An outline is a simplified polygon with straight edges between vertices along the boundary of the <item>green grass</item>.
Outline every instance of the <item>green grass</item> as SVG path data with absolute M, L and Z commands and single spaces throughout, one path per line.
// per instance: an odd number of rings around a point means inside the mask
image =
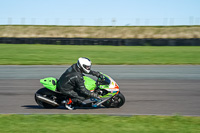
M 122 116 L 118 116 L 96 115 L 0 115 L 0 132 L 3 133 L 53 133 L 57 132 L 62 133 L 89 133 L 93 132 L 98 133 L 153 133 L 196 133 L 200 132 L 200 117 L 168 116 L 132 116 L 128 117 Z
M 94 64 L 108 64 L 131 65 L 147 65 L 152 64 L 165 65 L 170 64 L 168 65 L 177 64 L 200 64 L 200 46 L 176 46 L 178 47 L 172 46 L 161 47 L 149 46 L 83 46 L 61 45 L 43 45 L 13 44 L 0 44 L 0 65 L 53 65 L 70 64 L 75 63 L 79 57 L 87 57 L 91 59 Z

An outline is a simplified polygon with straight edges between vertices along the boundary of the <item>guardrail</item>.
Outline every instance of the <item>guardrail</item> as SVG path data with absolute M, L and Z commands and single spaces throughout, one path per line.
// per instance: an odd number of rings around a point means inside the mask
M 103 45 L 122 46 L 200 46 L 200 38 L 184 39 L 142 39 L 123 39 L 105 38 L 15 38 L 5 37 L 1 37 L 0 39 L 0 43 L 9 44 L 44 44 L 63 45 Z

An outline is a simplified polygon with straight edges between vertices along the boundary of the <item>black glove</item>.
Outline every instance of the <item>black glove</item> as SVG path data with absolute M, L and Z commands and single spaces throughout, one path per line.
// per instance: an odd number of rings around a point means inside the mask
M 89 74 L 92 74 L 93 76 L 100 77 L 100 75 L 103 75 L 101 73 L 97 71 L 93 71 L 91 70 Z
M 99 74 L 99 78 L 101 79 L 105 79 L 104 75 L 100 73 Z
M 90 96 L 93 98 L 98 98 L 98 94 L 97 94 L 93 92 L 92 92 Z
M 105 79 L 104 75 L 97 71 L 93 71 L 91 70 L 89 74 L 93 74 L 92 75 L 97 77 L 98 79 L 98 81 L 104 81 Z

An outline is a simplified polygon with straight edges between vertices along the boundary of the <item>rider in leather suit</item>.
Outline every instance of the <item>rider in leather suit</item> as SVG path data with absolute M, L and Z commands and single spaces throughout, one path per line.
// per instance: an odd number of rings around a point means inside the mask
M 91 92 L 85 88 L 83 76 L 84 76 L 83 73 L 90 74 L 97 77 L 103 77 L 103 75 L 98 72 L 90 70 L 92 65 L 90 60 L 88 58 L 82 57 L 80 58 L 79 58 L 76 64 L 74 64 L 65 71 L 62 75 L 58 81 L 58 90 L 65 95 L 66 95 L 72 98 L 72 102 L 75 102 L 82 103 L 82 101 L 89 97 L 98 98 L 98 95 L 95 93 Z

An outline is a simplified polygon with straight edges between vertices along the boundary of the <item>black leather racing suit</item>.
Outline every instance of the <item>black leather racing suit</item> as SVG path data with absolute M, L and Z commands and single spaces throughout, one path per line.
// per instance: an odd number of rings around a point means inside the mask
M 77 65 L 78 64 L 74 64 L 66 70 L 61 76 L 58 81 L 58 85 L 57 83 L 58 88 L 57 89 L 63 94 L 71 97 L 73 102 L 80 102 L 84 100 L 89 97 L 93 97 L 97 96 L 95 95 L 85 88 L 84 82 L 83 75 L 80 69 Z M 93 71 L 91 69 L 89 74 L 90 74 L 97 77 L 101 74 L 99 72 Z

